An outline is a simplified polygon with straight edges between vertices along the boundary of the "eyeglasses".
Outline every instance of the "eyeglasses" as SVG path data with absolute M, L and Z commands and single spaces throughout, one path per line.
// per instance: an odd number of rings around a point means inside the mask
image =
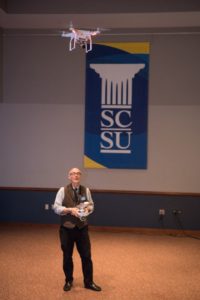
M 68 175 L 73 176 L 77 175 L 80 176 L 81 174 L 81 172 L 72 172 Z

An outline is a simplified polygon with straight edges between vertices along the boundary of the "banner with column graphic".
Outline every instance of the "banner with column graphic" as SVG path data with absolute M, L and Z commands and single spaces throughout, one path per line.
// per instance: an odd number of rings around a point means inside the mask
M 129 42 L 127 43 L 103 43 L 93 44 L 93 50 L 86 54 L 86 85 L 85 108 L 85 133 L 84 156 L 84 168 L 90 168 L 147 169 L 147 128 L 148 106 L 148 86 L 149 56 L 150 44 L 147 42 Z

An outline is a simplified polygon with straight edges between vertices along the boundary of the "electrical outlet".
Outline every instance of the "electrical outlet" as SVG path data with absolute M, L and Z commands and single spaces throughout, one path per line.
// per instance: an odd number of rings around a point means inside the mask
M 160 216 L 164 216 L 165 214 L 165 209 L 159 209 L 159 214 Z
M 172 212 L 174 215 L 182 214 L 182 210 L 178 209 L 173 209 Z
M 45 210 L 49 210 L 49 204 L 46 203 L 44 207 Z

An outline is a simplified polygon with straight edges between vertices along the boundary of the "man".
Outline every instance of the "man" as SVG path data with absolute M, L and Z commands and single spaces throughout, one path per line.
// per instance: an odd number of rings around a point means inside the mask
M 71 290 L 73 283 L 73 260 L 72 258 L 74 246 L 75 243 L 81 259 L 84 282 L 84 287 L 96 291 L 101 291 L 101 288 L 93 282 L 93 265 L 91 257 L 91 247 L 88 229 L 87 215 L 93 212 L 94 208 L 94 204 L 92 199 L 90 190 L 87 187 L 80 185 L 81 171 L 77 168 L 72 168 L 67 175 L 70 182 L 66 187 L 61 187 L 57 193 L 54 204 L 54 210 L 56 214 L 60 215 L 61 224 L 59 233 L 60 235 L 61 248 L 63 252 L 63 269 L 65 276 L 65 284 L 63 288 L 65 292 Z M 80 214 L 80 206 L 82 206 L 82 211 L 83 215 Z

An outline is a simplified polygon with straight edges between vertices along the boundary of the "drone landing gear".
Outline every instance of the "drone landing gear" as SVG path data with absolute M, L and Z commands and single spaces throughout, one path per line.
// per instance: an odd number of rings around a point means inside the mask
M 71 51 L 75 49 L 76 45 L 76 38 L 71 38 L 70 40 L 69 47 L 70 52 Z
M 91 43 L 87 43 L 87 41 L 82 41 L 80 42 L 80 46 L 83 50 L 84 48 L 86 53 L 87 53 L 92 50 L 92 43 L 90 42 Z

